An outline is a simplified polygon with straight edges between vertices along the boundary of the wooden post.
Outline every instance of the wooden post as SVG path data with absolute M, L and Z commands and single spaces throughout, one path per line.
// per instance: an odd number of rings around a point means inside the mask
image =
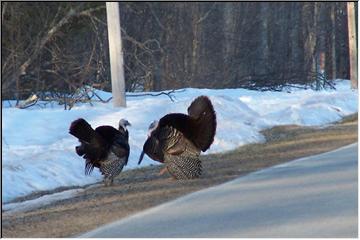
M 119 12 L 119 2 L 106 2 L 107 20 L 108 31 L 109 49 L 110 60 L 111 74 L 112 92 L 113 98 L 113 105 L 116 107 L 126 107 L 125 88 L 125 84 L 123 64 L 122 39 L 121 41 L 120 15 Z
M 357 56 L 356 35 L 356 25 L 354 2 L 347 2 L 347 6 L 348 24 L 348 33 L 349 47 L 350 67 L 350 72 L 351 86 L 354 90 L 358 88 L 358 81 Z

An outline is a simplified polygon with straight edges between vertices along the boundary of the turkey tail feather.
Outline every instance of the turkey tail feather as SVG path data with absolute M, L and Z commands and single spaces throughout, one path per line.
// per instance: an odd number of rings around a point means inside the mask
M 85 175 L 90 175 L 90 174 L 93 170 L 95 166 L 94 165 L 91 161 L 87 160 L 86 162 L 85 169 Z
M 107 148 L 108 148 L 106 141 L 91 127 L 89 123 L 87 123 L 84 119 L 80 118 L 72 122 L 69 131 L 69 133 L 78 138 L 81 144 L 76 147 L 76 153 L 81 156 L 82 156 L 86 159 L 91 159 L 93 163 L 100 158 L 105 157 Z
M 95 138 L 95 131 L 88 122 L 81 118 L 72 122 L 70 128 L 69 133 L 71 134 L 80 140 L 86 142 L 86 143 L 90 143 L 93 138 Z
M 138 162 L 138 166 L 142 161 L 144 156 L 144 151 L 142 151 Z
M 193 135 L 193 140 L 196 145 L 204 152 L 208 149 L 213 142 L 216 131 L 216 124 L 217 126 L 216 118 L 216 114 L 212 104 L 209 98 L 205 96 L 200 96 L 194 100 L 191 104 L 188 109 L 188 114 L 191 118 L 195 120 L 196 129 Z

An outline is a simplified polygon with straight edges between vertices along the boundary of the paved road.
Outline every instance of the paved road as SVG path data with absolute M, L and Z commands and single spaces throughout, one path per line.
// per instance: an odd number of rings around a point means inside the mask
M 118 221 L 84 234 L 79 237 L 232 237 L 357 237 L 358 231 L 358 200 L 357 196 L 358 186 L 358 172 L 357 162 L 358 156 L 357 143 L 335 151 L 297 160 L 253 173 L 224 184 L 197 192 Z

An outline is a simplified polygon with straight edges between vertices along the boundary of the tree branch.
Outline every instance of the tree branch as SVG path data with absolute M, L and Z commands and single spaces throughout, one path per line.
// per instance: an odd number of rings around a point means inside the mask
M 199 24 L 207 18 L 209 14 L 217 3 L 215 2 L 210 8 L 205 14 L 203 14 L 205 15 L 200 18 L 199 19 L 196 23 L 197 24 Z
M 166 29 L 160 21 L 159 19 L 152 8 L 150 3 L 147 3 L 147 5 L 149 8 L 151 12 L 151 13 L 162 30 L 166 31 Z
M 76 17 L 86 16 L 90 17 L 93 12 L 98 11 L 102 9 L 105 9 L 105 5 L 103 5 L 95 8 L 91 8 L 80 12 L 76 12 L 76 10 L 72 8 L 69 11 L 59 22 L 52 27 L 40 41 L 30 56 L 19 68 L 19 74 L 22 75 L 26 74 L 26 70 L 28 67 L 35 59 L 39 55 L 41 51 L 45 46 L 54 36 L 57 32 L 73 18 Z

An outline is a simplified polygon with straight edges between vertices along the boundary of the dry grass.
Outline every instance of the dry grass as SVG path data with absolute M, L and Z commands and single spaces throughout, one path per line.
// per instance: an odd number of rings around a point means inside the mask
M 185 181 L 175 181 L 168 178 L 170 176 L 157 176 L 161 166 L 153 166 L 124 172 L 116 179 L 115 186 L 109 187 L 96 186 L 88 189 L 71 199 L 63 200 L 35 210 L 13 214 L 4 212 L 2 217 L 3 237 L 70 237 L 132 214 L 189 193 L 195 191 L 227 181 L 250 172 L 298 158 L 328 151 L 357 141 L 358 137 L 357 125 L 357 113 L 325 128 L 303 127 L 293 125 L 275 127 L 262 132 L 268 141 L 263 144 L 250 144 L 227 153 L 202 156 L 203 162 L 203 174 L 200 179 Z M 18 200 L 31 199 L 45 193 L 38 193 Z

